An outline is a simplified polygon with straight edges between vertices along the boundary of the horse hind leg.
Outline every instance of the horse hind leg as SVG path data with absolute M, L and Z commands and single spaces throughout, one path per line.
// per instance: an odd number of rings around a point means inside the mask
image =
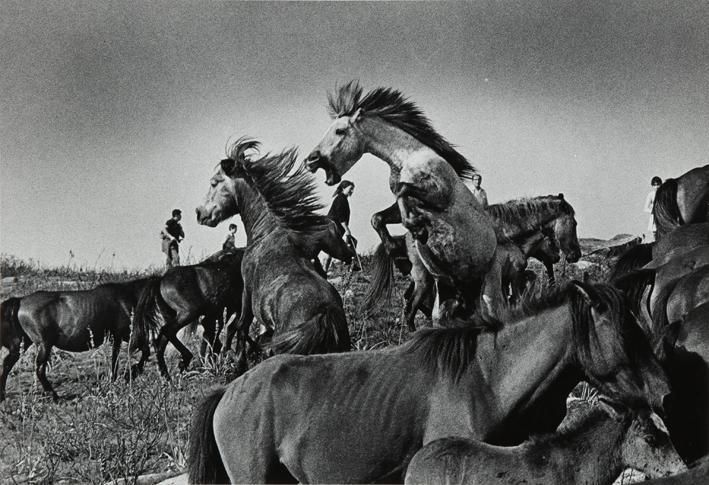
M 120 336 L 114 334 L 112 337 L 112 345 L 111 368 L 111 377 L 112 381 L 115 381 L 118 375 L 118 356 L 119 356 L 122 343 Z
M 13 345 L 8 349 L 9 351 L 8 355 L 3 359 L 2 372 L 0 376 L 0 402 L 4 401 L 6 397 L 6 385 L 7 379 L 12 368 L 16 364 L 20 357 L 20 346 L 18 341 L 17 345 Z
M 50 355 L 52 346 L 44 342 L 37 345 L 38 349 L 36 359 L 36 375 L 42 386 L 45 393 L 50 394 L 56 402 L 59 398 L 56 392 L 55 392 L 46 376 L 46 369 Z

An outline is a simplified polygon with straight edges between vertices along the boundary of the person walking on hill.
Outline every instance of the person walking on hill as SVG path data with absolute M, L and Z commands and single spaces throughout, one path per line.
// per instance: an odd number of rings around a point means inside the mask
M 223 251 L 236 251 L 235 237 L 237 230 L 237 225 L 232 223 L 228 226 L 229 231 L 225 240 L 222 247 Z
M 662 179 L 658 176 L 654 176 L 651 180 L 651 190 L 648 194 L 646 198 L 644 209 L 645 212 L 650 214 L 647 230 L 652 236 L 652 240 L 651 242 L 655 240 L 656 236 L 656 226 L 654 217 L 653 212 L 654 202 L 657 190 L 662 183 Z
M 162 245 L 162 250 L 166 255 L 166 266 L 169 268 L 180 265 L 179 254 L 179 243 L 184 239 L 185 235 L 182 227 L 180 223 L 181 217 L 181 210 L 175 208 L 172 212 L 172 217 L 166 221 L 165 226 L 161 231 Z
M 472 186 L 471 191 L 474 196 L 483 209 L 489 206 L 487 196 L 485 189 L 481 188 L 481 183 L 482 179 L 481 175 L 476 173 L 472 178 Z
M 352 250 L 356 251 L 357 240 L 353 237 L 349 227 L 350 217 L 350 208 L 348 198 L 352 196 L 355 187 L 354 183 L 348 180 L 342 180 L 333 194 L 333 201 L 328 213 L 328 217 L 335 222 L 340 233 Z M 325 262 L 324 270 L 327 274 L 332 258 L 328 256 Z M 356 261 L 352 261 L 352 270 L 357 271 L 361 269 Z

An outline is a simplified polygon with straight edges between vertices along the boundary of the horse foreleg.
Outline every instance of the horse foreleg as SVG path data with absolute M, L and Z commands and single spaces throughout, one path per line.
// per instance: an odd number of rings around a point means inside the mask
M 177 331 L 173 331 L 172 328 L 170 331 L 166 332 L 166 336 L 170 343 L 178 350 L 181 355 L 181 361 L 178 365 L 179 371 L 185 371 L 188 367 L 193 357 L 193 355 L 185 345 L 181 342 L 177 336 Z M 164 353 L 164 347 L 163 350 Z
M 118 373 L 118 358 L 122 344 L 122 340 L 119 335 L 115 334 L 112 337 L 112 345 L 111 368 L 111 380 L 114 381 L 116 380 Z
M 415 316 L 424 299 L 433 291 L 433 278 L 427 276 L 425 277 L 413 282 L 414 288 L 410 299 L 406 300 L 404 311 L 404 320 L 410 331 L 415 331 Z
M 389 254 L 393 254 L 396 250 L 397 246 L 386 227 L 389 224 L 398 224 L 402 222 L 401 214 L 398 203 L 394 203 L 389 207 L 372 215 L 370 223 L 379 236 L 382 243 Z
M 203 318 L 201 323 L 204 331 L 199 350 L 200 357 L 204 358 L 206 355 L 209 347 L 213 353 L 214 350 L 217 321 L 218 316 L 207 313 Z
M 46 368 L 50 355 L 52 345 L 43 342 L 37 345 L 36 368 L 36 375 L 42 386 L 45 393 L 50 394 L 56 402 L 58 399 L 58 395 L 53 389 L 49 381 L 46 376 Z
M 416 240 L 426 243 L 428 236 L 426 225 L 429 222 L 427 217 L 421 212 L 417 202 L 413 202 L 416 200 L 408 197 L 399 197 L 397 200 L 402 219 L 402 224 L 411 234 Z

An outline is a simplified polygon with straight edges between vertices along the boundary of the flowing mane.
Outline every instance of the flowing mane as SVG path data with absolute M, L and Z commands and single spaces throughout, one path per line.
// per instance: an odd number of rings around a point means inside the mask
M 288 149 L 276 154 L 268 154 L 256 160 L 245 156 L 246 149 L 258 147 L 258 142 L 244 138 L 239 138 L 227 149 L 227 156 L 241 164 L 246 175 L 245 179 L 262 197 L 268 208 L 280 225 L 289 230 L 302 233 L 315 233 L 328 228 L 329 220 L 326 216 L 318 213 L 324 206 L 316 193 L 315 179 L 303 164 L 298 163 L 296 148 Z
M 586 284 L 575 281 L 560 289 L 552 288 L 527 293 L 519 304 L 505 311 L 499 318 L 505 322 L 504 328 L 499 322 L 478 317 L 473 326 L 458 328 L 443 328 L 427 329 L 416 332 L 409 343 L 406 351 L 417 354 L 422 365 L 431 371 L 440 373 L 455 383 L 475 359 L 477 339 L 482 332 L 495 333 L 506 327 L 538 314 L 547 309 L 554 308 L 566 303 L 570 305 L 572 317 L 572 340 L 577 360 L 586 371 L 586 380 L 606 395 L 615 397 L 621 393 L 605 384 L 606 376 L 601 373 L 596 375 L 593 370 L 605 366 L 604 357 L 597 354 L 597 342 L 599 338 L 591 311 L 591 305 L 573 285 L 580 287 L 591 297 L 597 310 L 610 313 L 613 317 L 609 318 L 618 343 L 617 349 L 626 352 L 625 358 L 630 362 L 640 362 L 644 360 L 643 355 L 651 354 L 650 345 L 626 305 L 621 291 L 607 284 Z
M 563 194 L 551 195 L 516 199 L 501 203 L 490 205 L 487 209 L 488 213 L 495 219 L 507 223 L 518 225 L 525 229 L 538 229 L 538 223 L 537 219 L 545 215 L 552 215 L 561 214 L 574 216 L 575 212 L 573 208 L 564 198 Z
M 377 116 L 414 137 L 422 143 L 430 148 L 447 161 L 461 178 L 470 178 L 476 171 L 466 158 L 461 154 L 443 137 L 434 130 L 430 121 L 416 104 L 405 97 L 400 91 L 390 88 L 377 88 L 370 91 L 363 96 L 363 90 L 357 81 L 351 81 L 336 89 L 334 93 L 328 93 L 329 113 L 334 118 L 353 115 L 360 108 L 365 115 Z

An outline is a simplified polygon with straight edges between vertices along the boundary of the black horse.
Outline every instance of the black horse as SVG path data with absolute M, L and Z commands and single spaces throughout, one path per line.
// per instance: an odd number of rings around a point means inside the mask
M 161 277 L 148 284 L 140 298 L 135 313 L 136 328 L 147 338 L 151 330 L 158 332 L 154 343 L 159 367 L 162 374 L 169 379 L 169 375 L 164 355 L 168 342 L 172 343 L 181 354 L 182 360 L 179 366 L 181 370 L 186 369 L 194 355 L 179 341 L 176 334 L 179 330 L 203 316 L 204 338 L 217 353 L 220 347 L 219 336 L 222 327 L 215 322 L 222 322 L 223 310 L 227 308 L 227 315 L 240 314 L 243 285 L 241 274 L 241 262 L 245 251 L 242 247 L 235 251 L 219 252 L 198 264 L 171 268 Z
M 5 385 L 9 373 L 19 358 L 23 344 L 25 350 L 32 344 L 37 345 L 36 371 L 38 379 L 46 393 L 51 394 L 54 399 L 59 399 L 46 376 L 46 368 L 52 347 L 74 352 L 86 351 L 100 346 L 107 336 L 111 336 L 113 348 L 111 363 L 113 380 L 117 375 L 117 361 L 122 341 L 130 342 L 130 350 L 142 349 L 141 359 L 133 368 L 136 373 L 140 372 L 149 354 L 148 341 L 138 332 L 131 332 L 131 316 L 142 290 L 151 280 L 146 278 L 127 282 L 103 284 L 91 290 L 73 291 L 39 291 L 22 298 L 11 298 L 3 302 L 1 307 L 2 321 L 0 325 L 0 343 L 10 351 L 4 359 L 0 384 L 0 402 L 5 398 Z

